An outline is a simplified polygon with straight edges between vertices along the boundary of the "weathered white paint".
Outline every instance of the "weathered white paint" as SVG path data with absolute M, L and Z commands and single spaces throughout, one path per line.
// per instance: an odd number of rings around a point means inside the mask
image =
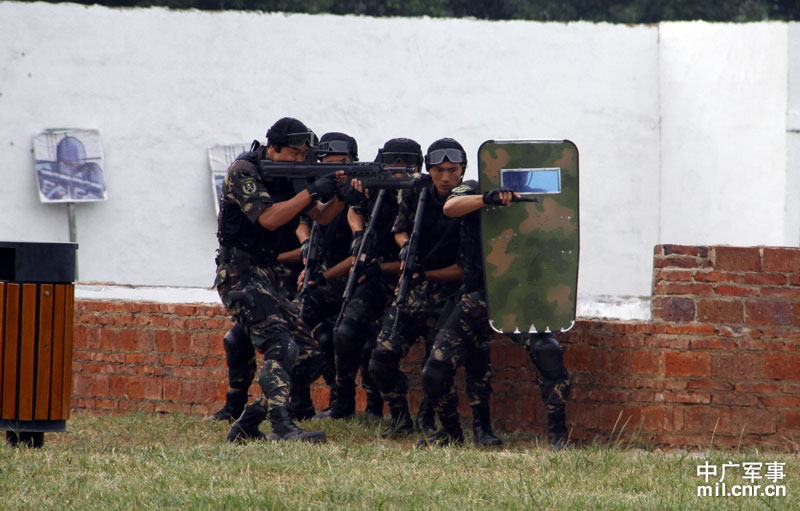
M 344 130 L 358 138 L 362 159 L 371 159 L 384 140 L 398 136 L 414 137 L 424 148 L 437 138 L 450 135 L 463 142 L 473 160 L 467 176 L 475 177 L 475 154 L 481 141 L 492 138 L 571 138 L 580 149 L 582 229 L 580 295 L 642 296 L 650 294 L 652 247 L 659 242 L 795 244 L 798 240 L 784 237 L 786 169 L 787 24 L 718 25 L 682 23 L 642 26 L 578 23 L 487 22 L 471 20 L 401 19 L 86 7 L 79 5 L 1 2 L 0 11 L 0 188 L 3 198 L 0 239 L 64 242 L 68 237 L 65 205 L 40 205 L 33 174 L 32 135 L 48 127 L 99 128 L 104 142 L 109 201 L 78 206 L 80 281 L 152 286 L 209 287 L 213 278 L 216 225 L 205 149 L 214 144 L 262 139 L 271 122 L 284 115 L 297 116 L 319 133 Z M 705 177 L 682 189 L 700 165 Z M 764 181 L 749 179 L 756 167 Z

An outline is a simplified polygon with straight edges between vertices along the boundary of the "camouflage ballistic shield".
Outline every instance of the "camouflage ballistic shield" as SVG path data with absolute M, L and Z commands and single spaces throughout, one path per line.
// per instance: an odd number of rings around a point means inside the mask
M 538 198 L 538 202 L 515 202 L 507 206 L 484 206 L 481 216 L 481 231 L 489 317 L 492 328 L 499 332 L 566 331 L 574 325 L 576 305 L 579 252 L 579 196 L 578 149 L 571 141 L 491 141 L 483 142 L 479 149 L 479 181 L 482 194 L 501 186 L 512 188 L 523 196 Z

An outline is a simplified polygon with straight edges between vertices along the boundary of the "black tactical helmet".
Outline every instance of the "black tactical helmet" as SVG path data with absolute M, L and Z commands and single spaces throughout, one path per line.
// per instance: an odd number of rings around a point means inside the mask
M 408 166 L 421 166 L 423 161 L 422 153 L 420 145 L 414 140 L 406 138 L 393 138 L 386 142 L 383 147 L 379 152 L 377 160 L 384 165 L 391 165 L 399 161 Z
M 312 147 L 316 146 L 318 140 L 314 132 L 307 128 L 306 125 L 297 119 L 289 117 L 285 117 L 278 120 L 266 133 L 267 140 L 267 144 L 275 146 L 278 151 L 285 146 L 300 148 L 304 146 Z
M 350 157 L 352 161 L 358 161 L 358 149 L 356 140 L 352 137 L 346 134 L 338 132 L 330 132 L 324 134 L 320 139 L 319 143 L 316 150 L 316 156 L 320 159 L 330 155 L 346 155 Z
M 467 160 L 466 153 L 461 144 L 451 138 L 442 138 L 432 143 L 428 149 L 425 158 L 426 171 L 432 166 L 437 165 L 447 160 L 453 163 L 462 163 L 466 168 Z

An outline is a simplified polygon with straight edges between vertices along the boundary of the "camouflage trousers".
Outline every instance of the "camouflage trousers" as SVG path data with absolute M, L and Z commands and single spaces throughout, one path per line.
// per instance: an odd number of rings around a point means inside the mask
M 391 298 L 395 279 L 383 275 L 379 278 L 374 278 L 357 284 L 351 299 L 344 308 L 339 334 L 352 336 L 355 338 L 341 340 L 335 351 L 336 380 L 339 387 L 352 387 L 360 368 L 362 376 L 362 385 L 369 394 L 379 392 L 369 373 L 368 364 L 374 347 L 384 311 Z
M 322 375 L 326 383 L 330 386 L 335 385 L 335 360 L 333 338 L 333 329 L 342 306 L 343 283 L 338 278 L 321 286 L 311 288 L 305 296 L 298 296 L 295 302 L 298 307 L 303 303 L 303 313 L 301 318 L 305 324 L 311 331 L 312 337 L 317 341 L 319 348 L 323 354 L 325 362 L 322 371 Z
M 462 295 L 458 301 L 443 312 L 444 319 L 436 334 L 427 364 L 435 365 L 432 360 L 450 367 L 451 375 L 455 375 L 457 367 L 465 367 L 466 393 L 472 407 L 483 406 L 488 409 L 490 400 L 492 372 L 489 347 L 490 332 L 485 298 L 481 292 L 473 292 Z M 450 381 L 450 389 L 437 397 L 432 397 L 433 406 L 443 423 L 449 418 L 457 418 L 458 396 L 454 382 Z
M 247 392 L 258 370 L 257 367 L 256 352 L 248 338 L 243 341 L 234 336 L 235 342 L 231 343 L 226 341 L 224 345 L 225 350 L 229 384 L 226 394 L 246 396 Z M 277 265 L 274 269 L 281 287 L 281 292 L 290 297 L 292 296 L 288 283 L 292 280 L 296 286 L 297 277 L 296 267 L 289 267 L 282 265 Z
M 383 318 L 382 326 L 370 362 L 370 372 L 378 387 L 384 400 L 393 408 L 407 406 L 408 377 L 400 370 L 399 363 L 407 354 L 413 344 L 422 338 L 426 343 L 426 356 L 422 362 L 424 366 L 433 341 L 433 336 L 444 305 L 454 295 L 459 283 L 447 283 L 424 281 L 409 292 L 407 303 L 400 311 L 394 301 Z
M 281 407 L 288 405 L 291 386 L 307 387 L 321 374 L 322 356 L 316 343 L 300 319 L 297 309 L 286 297 L 275 271 L 271 268 L 247 265 L 246 256 L 219 261 L 215 283 L 223 304 L 249 338 L 253 348 L 266 356 L 257 379 L 263 394 L 257 399 L 264 408 Z
M 524 348 L 528 353 L 539 374 L 537 381 L 541 392 L 541 396 L 549 415 L 563 415 L 565 405 L 570 393 L 570 385 L 568 372 L 563 364 L 563 359 L 562 355 L 563 349 L 552 332 L 541 332 L 534 334 L 515 334 L 509 335 L 512 341 Z M 552 351 L 548 355 L 546 350 L 539 349 L 544 345 L 554 346 L 558 349 Z

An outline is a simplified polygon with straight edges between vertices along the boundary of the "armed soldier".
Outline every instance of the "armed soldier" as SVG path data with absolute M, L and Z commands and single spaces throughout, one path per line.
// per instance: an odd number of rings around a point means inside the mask
M 457 397 L 453 389 L 453 379 L 457 366 L 470 360 L 464 356 L 472 351 L 487 351 L 490 336 L 480 236 L 480 209 L 487 205 L 509 206 L 513 200 L 520 199 L 520 195 L 508 188 L 495 188 L 481 196 L 477 182 L 469 181 L 455 188 L 443 208 L 445 216 L 462 218 L 460 262 L 464 265 L 464 293 L 442 329 L 437 335 L 431 355 L 423 372 L 424 387 L 432 398 L 443 424 L 457 419 Z M 562 348 L 552 332 L 531 334 L 510 334 L 512 340 L 525 348 L 539 373 L 538 382 L 547 411 L 548 442 L 556 449 L 564 448 L 568 439 L 565 423 L 565 403 L 569 395 L 570 387 L 567 371 L 563 364 Z M 492 432 L 487 398 L 484 406 L 473 406 L 473 426 L 476 442 L 486 445 L 497 445 L 501 443 Z
M 396 244 L 401 247 L 402 274 L 395 299 L 386 314 L 369 365 L 370 372 L 390 410 L 392 419 L 389 428 L 381 434 L 385 437 L 399 437 L 413 432 L 413 426 L 409 414 L 407 395 L 408 385 L 406 376 L 399 368 L 400 361 L 419 338 L 428 339 L 433 332 L 444 303 L 457 292 L 462 278 L 462 269 L 455 263 L 459 239 L 459 221 L 443 216 L 442 207 L 451 190 L 461 182 L 464 169 L 465 155 L 460 145 L 452 139 L 441 139 L 430 145 L 426 157 L 426 169 L 430 172 L 421 178 L 421 185 L 402 194 L 399 210 L 392 229 Z M 449 160 L 431 161 L 430 156 L 440 149 L 458 149 L 461 155 L 456 162 Z M 422 433 L 427 437 L 435 432 L 432 423 Z
M 226 393 L 225 404 L 207 419 L 212 420 L 233 422 L 241 415 L 248 399 L 248 390 L 257 372 L 256 352 L 250 340 L 241 325 L 236 323 L 226 334 L 223 340 L 229 384 Z M 293 299 L 295 292 L 294 286 L 301 269 L 301 248 L 296 240 L 287 240 L 282 252 L 278 254 L 275 271 L 288 299 Z M 297 411 L 293 410 L 294 415 L 298 415 Z
M 295 190 L 291 180 L 264 176 L 258 171 L 261 160 L 292 162 L 303 161 L 309 148 L 316 144 L 316 136 L 299 120 L 287 117 L 277 121 L 267 132 L 267 147 L 254 142 L 251 151 L 239 157 L 229 168 L 223 185 L 219 217 L 218 238 L 220 243 L 215 284 L 223 303 L 243 333 L 246 340 L 265 358 L 258 380 L 263 392 L 258 399 L 247 406 L 228 434 L 228 441 L 235 442 L 264 438 L 257 426 L 268 416 L 272 426 L 270 440 L 298 440 L 321 442 L 327 439 L 322 431 L 307 432 L 299 428 L 290 417 L 288 404 L 291 386 L 306 387 L 320 375 L 323 359 L 318 347 L 284 293 L 275 271 L 277 253 L 284 237 L 294 236 L 298 215 L 303 212 L 323 224 L 328 223 L 345 205 L 334 197 L 337 185 L 334 176 L 321 177 L 301 190 Z
M 363 255 L 364 278 L 360 281 L 361 275 L 353 275 L 354 285 L 351 298 L 346 301 L 334 337 L 336 360 L 337 399 L 332 408 L 319 414 L 318 418 L 340 419 L 352 416 L 355 410 L 355 381 L 360 366 L 367 399 L 366 413 L 380 418 L 383 413 L 383 400 L 369 373 L 368 365 L 386 306 L 390 303 L 399 270 L 398 251 L 391 229 L 398 207 L 398 191 L 390 189 L 383 192 L 372 193 L 360 203 L 352 205 L 348 212 L 348 221 L 353 232 L 352 255 L 357 256 L 360 250 Z M 395 138 L 386 142 L 376 158 L 388 171 L 392 167 L 412 168 L 418 172 L 422 163 L 422 153 L 418 143 L 408 138 Z M 374 239 L 365 241 L 369 246 L 362 246 L 367 225 L 373 231 Z M 383 196 L 376 211 L 376 200 Z
M 419 441 L 417 446 L 457 444 L 463 443 L 463 435 L 457 410 L 458 398 L 453 379 L 458 366 L 465 366 L 466 391 L 473 409 L 473 430 L 476 443 L 486 446 L 500 446 L 502 442 L 492 431 L 490 416 L 490 402 L 492 370 L 490 365 L 489 324 L 485 317 L 476 316 L 481 310 L 478 303 L 485 303 L 481 257 L 480 240 L 472 227 L 479 220 L 473 214 L 461 221 L 457 262 L 463 270 L 463 284 L 456 297 L 445 309 L 438 323 L 432 348 L 422 373 L 424 390 L 432 401 L 442 427 L 430 436 Z M 460 144 L 450 139 L 448 144 L 429 151 L 425 163 L 432 166 L 440 165 L 451 166 L 459 163 L 464 170 L 467 163 L 466 154 Z M 471 185 L 466 183 L 453 188 L 443 209 L 446 214 L 449 201 L 471 189 Z
M 322 375 L 329 388 L 329 409 L 336 399 L 335 363 L 333 333 L 335 323 L 342 306 L 342 296 L 345 285 L 344 281 L 352 264 L 351 247 L 352 234 L 347 219 L 347 210 L 343 210 L 326 226 L 312 226 L 309 217 L 303 217 L 297 231 L 297 236 L 302 245 L 303 259 L 307 267 L 301 274 L 298 284 L 302 320 L 312 330 L 312 335 L 318 342 L 326 360 Z M 358 147 L 355 139 L 343 133 L 331 132 L 322 136 L 315 152 L 323 163 L 350 163 L 358 160 Z M 292 410 L 298 419 L 313 417 L 315 412 L 308 388 L 303 388 L 303 395 L 292 392 L 292 402 L 299 402 Z M 340 199 L 346 198 L 347 191 L 354 191 L 347 185 L 340 185 L 338 192 Z M 318 236 L 312 236 L 313 229 L 319 229 Z

